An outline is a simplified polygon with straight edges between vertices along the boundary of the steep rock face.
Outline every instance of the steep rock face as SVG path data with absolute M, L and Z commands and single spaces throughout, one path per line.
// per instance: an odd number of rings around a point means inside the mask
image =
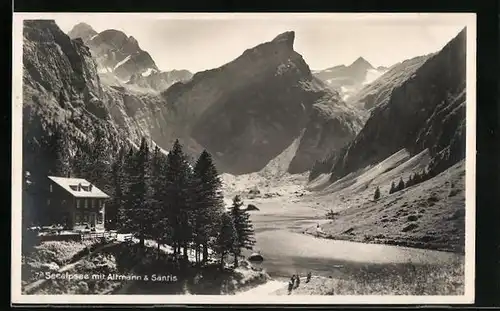
M 370 109 L 379 105 L 387 103 L 394 88 L 398 87 L 414 74 L 417 69 L 420 68 L 431 55 L 424 56 L 421 56 L 410 59 L 392 66 L 381 76 L 371 83 L 365 86 L 358 92 L 348 98 L 347 103 L 365 109 Z
M 311 113 L 299 146 L 294 158 L 290 164 L 289 173 L 301 173 L 310 170 L 315 162 L 327 156 L 340 150 L 353 139 L 354 135 L 359 132 L 362 126 L 361 118 L 352 118 L 353 115 L 362 116 L 362 111 L 357 111 L 352 107 L 343 104 L 338 94 L 329 94 L 323 98 L 323 101 L 315 102 Z M 331 105 L 332 101 L 338 103 L 337 105 Z
M 464 118 L 465 114 L 466 58 L 466 30 L 464 29 L 439 52 L 430 58 L 416 70 L 414 74 L 401 85 L 393 90 L 390 98 L 386 104 L 377 106 L 373 111 L 363 128 L 333 167 L 331 179 L 335 180 L 367 165 L 377 162 L 405 147 L 413 153 L 421 152 L 426 146 L 431 152 L 435 169 L 439 172 L 464 157 L 465 143 Z
M 46 134 L 53 124 L 59 124 L 72 138 L 73 142 L 87 140 L 92 137 L 95 128 L 102 128 L 110 145 L 117 147 L 122 140 L 118 131 L 109 121 L 111 121 L 106 105 L 102 100 L 104 92 L 100 84 L 96 66 L 88 49 L 80 39 L 72 40 L 60 30 L 53 20 L 26 20 L 24 24 L 23 63 L 23 118 L 24 148 L 33 148 L 25 154 L 24 163 L 27 167 L 35 165 L 36 149 L 40 147 L 40 137 Z
M 339 117 L 351 121 L 357 118 L 353 111 L 342 108 L 346 105 L 339 100 L 338 96 L 312 77 L 309 67 L 298 53 L 293 50 L 295 32 L 287 32 L 278 36 L 273 40 L 247 50 L 238 58 L 219 68 L 198 73 L 189 81 L 172 85 L 164 94 L 169 104 L 178 116 L 175 122 L 186 125 L 185 130 L 187 134 L 209 150 L 215 157 L 222 171 L 237 174 L 259 171 L 271 160 L 288 147 L 302 132 L 312 120 L 311 115 L 316 113 L 318 119 L 331 117 L 317 112 L 323 108 L 338 106 Z M 296 171 L 300 171 L 309 165 L 297 163 Z M 301 161 L 299 156 L 295 162 Z
M 149 70 L 143 73 L 136 73 L 132 75 L 127 83 L 128 84 L 136 85 L 143 88 L 161 92 L 165 90 L 172 85 L 177 82 L 185 82 L 191 79 L 193 75 L 190 71 L 186 70 L 158 71 L 153 70 Z
M 23 109 L 25 136 L 27 140 L 36 140 L 48 128 L 46 124 L 59 124 L 67 130 L 75 144 L 82 140 L 91 139 L 94 128 L 101 128 L 106 134 L 110 145 L 132 142 L 138 145 L 142 136 L 149 137 L 163 149 L 170 149 L 175 129 L 170 126 L 168 109 L 163 97 L 153 94 L 135 92 L 123 87 L 112 87 L 102 84 L 97 70 L 97 66 L 88 47 L 84 45 L 81 39 L 72 40 L 58 28 L 54 21 L 48 20 L 25 21 L 24 28 L 23 61 Z
M 149 70 L 159 70 L 148 52 L 142 50 L 134 37 L 129 37 L 121 31 L 112 29 L 106 30 L 94 35 L 89 38 L 89 33 L 95 33 L 89 25 L 78 24 L 67 34 L 73 39 L 80 37 L 91 50 L 94 57 L 97 62 L 100 72 L 104 73 L 109 72 L 113 73 L 122 80 L 128 81 L 133 74 L 137 73 L 141 74 Z
M 59 29 L 54 21 L 29 21 L 25 23 L 24 60 L 24 98 L 23 103 L 27 141 L 37 141 L 39 135 L 37 128 L 46 123 L 60 124 L 71 133 L 73 144 L 78 144 L 80 140 L 92 139 L 93 129 L 98 128 L 105 132 L 110 145 L 138 144 L 143 135 L 162 148 L 168 150 L 176 138 L 180 139 L 189 155 L 194 158 L 205 148 L 213 154 L 221 172 L 242 173 L 259 171 L 296 141 L 298 148 L 291 163 L 286 165 L 290 171 L 301 172 L 308 169 L 315 157 L 342 145 L 355 135 L 360 122 L 355 110 L 345 105 L 338 95 L 312 76 L 308 67 L 300 55 L 293 50 L 294 32 L 283 33 L 272 41 L 247 50 L 237 59 L 219 68 L 200 73 L 183 83 L 178 82 L 161 94 L 136 90 L 133 83 L 112 82 L 113 73 L 105 74 L 99 73 L 94 51 L 85 46 L 81 37 L 72 40 Z M 112 35 L 110 41 L 102 43 L 111 46 L 119 39 Z M 164 74 L 152 70 L 151 74 Z M 30 154 L 36 155 L 36 151 L 31 149 Z M 127 39 L 115 32 L 116 36 Z

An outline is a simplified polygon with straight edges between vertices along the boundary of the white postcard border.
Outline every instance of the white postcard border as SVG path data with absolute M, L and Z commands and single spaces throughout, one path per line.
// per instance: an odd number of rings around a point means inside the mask
M 21 304 L 226 304 L 465 304 L 474 302 L 475 265 L 475 183 L 476 151 L 476 14 L 472 13 L 22 13 L 14 13 L 13 19 L 12 76 L 13 82 L 12 113 L 12 212 L 11 279 L 11 302 Z M 369 20 L 378 22 L 387 21 L 426 19 L 430 23 L 444 23 L 461 21 L 467 28 L 467 78 L 466 101 L 466 183 L 465 292 L 463 296 L 373 296 L 369 295 L 355 296 L 246 296 L 216 295 L 23 295 L 21 291 L 21 257 L 22 178 L 22 98 L 23 68 L 22 63 L 23 19 L 53 19 L 60 14 L 75 15 L 75 22 L 79 16 L 88 14 L 113 15 L 127 15 L 127 18 L 143 18 L 147 14 L 148 19 L 225 19 L 229 18 L 266 19 L 270 18 L 277 19 L 301 18 L 306 19 L 336 19 L 340 21 Z

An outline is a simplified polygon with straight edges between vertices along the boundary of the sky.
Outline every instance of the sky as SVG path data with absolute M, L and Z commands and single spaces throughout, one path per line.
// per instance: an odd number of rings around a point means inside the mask
M 348 65 L 361 56 L 367 60 L 374 66 L 389 66 L 410 58 L 438 51 L 467 25 L 467 18 L 475 18 L 474 15 L 453 13 L 409 14 L 321 14 L 317 13 L 303 14 L 180 14 L 152 14 L 146 13 L 129 15 L 121 14 L 85 13 L 55 13 L 42 17 L 53 19 L 66 34 L 78 22 L 86 22 L 98 32 L 108 29 L 117 29 L 137 39 L 141 48 L 150 53 L 160 70 L 185 69 L 195 72 L 218 67 L 238 57 L 247 49 L 271 40 L 279 34 L 291 30 L 295 31 L 294 50 L 301 54 L 312 70 L 318 70 L 342 64 Z

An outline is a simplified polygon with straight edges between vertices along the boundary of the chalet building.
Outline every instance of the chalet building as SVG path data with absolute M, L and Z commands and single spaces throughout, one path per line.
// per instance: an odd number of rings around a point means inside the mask
M 59 221 L 63 226 L 70 230 L 93 229 L 100 231 L 104 230 L 105 218 L 105 202 L 109 197 L 108 195 L 86 180 L 79 178 L 70 178 L 49 176 L 49 186 L 48 184 L 49 197 L 47 201 L 47 207 L 56 214 Z

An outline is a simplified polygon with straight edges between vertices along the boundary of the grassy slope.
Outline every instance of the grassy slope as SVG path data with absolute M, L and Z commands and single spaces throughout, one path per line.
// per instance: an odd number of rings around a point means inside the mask
M 323 225 L 322 229 L 326 237 L 334 239 L 344 239 L 365 242 L 394 244 L 407 246 L 460 252 L 464 252 L 465 224 L 465 173 L 464 160 L 435 177 L 422 183 L 392 194 L 388 195 L 386 187 L 381 187 L 382 195 L 380 199 L 375 202 L 371 199 L 363 200 L 358 204 L 346 209 L 339 211 L 335 220 Z M 315 230 L 311 228 L 306 232 L 314 234 Z M 389 181 L 385 178 L 385 184 Z
M 178 264 L 171 260 L 171 256 L 162 250 L 159 255 L 155 247 L 146 247 L 144 254 L 138 254 L 137 244 L 132 245 L 121 243 L 98 252 L 81 260 L 71 269 L 66 272 L 70 275 L 90 275 L 88 280 L 72 280 L 64 279 L 48 280 L 36 289 L 35 294 L 154 294 L 233 294 L 238 291 L 247 289 L 267 282 L 269 276 L 261 271 L 254 270 L 246 262 L 242 262 L 240 268 L 220 271 L 218 266 L 211 266 L 200 269 L 193 267 L 188 267 L 185 273 L 181 275 Z M 44 254 L 48 252 L 46 248 L 62 250 L 57 252 L 63 258 L 68 258 L 65 263 L 70 262 L 85 246 L 80 243 L 50 242 L 42 245 L 36 253 Z M 134 281 L 106 279 L 109 274 L 148 276 L 149 280 Z M 54 256 L 33 255 L 31 261 L 36 261 L 42 267 L 54 260 Z M 152 274 L 167 276 L 176 276 L 177 280 L 152 281 Z M 105 275 L 104 279 L 92 279 L 91 275 Z M 36 271 L 46 271 L 57 272 L 53 269 L 39 269 Z M 72 245 L 72 253 L 66 250 Z
M 27 283 L 36 280 L 35 272 L 55 271 L 61 267 L 69 263 L 74 256 L 85 249 L 93 243 L 91 242 L 87 242 L 55 241 L 48 241 L 36 246 L 27 254 L 23 254 L 22 263 L 23 270 L 22 277 L 23 283 Z
M 349 278 L 329 278 L 313 276 L 309 283 L 305 283 L 305 278 L 301 278 L 301 285 L 290 293 L 293 295 L 463 295 L 464 291 L 463 274 L 464 276 L 464 267 L 463 262 L 457 262 L 451 265 L 438 267 L 434 266 L 414 266 L 410 264 L 402 267 L 384 267 L 374 273 L 373 269 L 361 269 L 356 273 L 352 274 Z M 288 295 L 287 288 L 283 288 L 273 293 L 277 295 Z

